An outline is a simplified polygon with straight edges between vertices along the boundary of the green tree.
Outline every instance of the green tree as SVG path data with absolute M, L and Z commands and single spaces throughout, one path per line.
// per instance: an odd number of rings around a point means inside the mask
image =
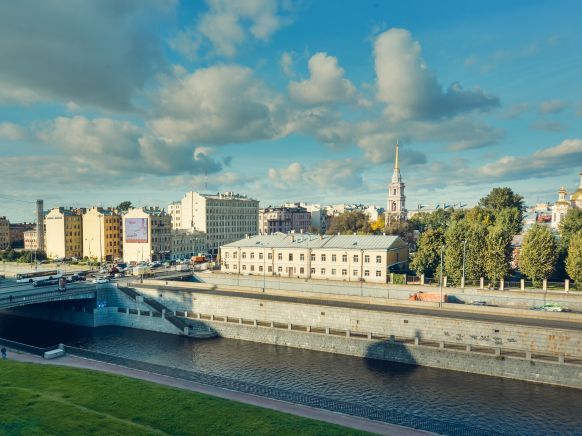
M 490 193 L 479 201 L 479 206 L 495 211 L 499 211 L 506 208 L 517 208 L 522 214 L 526 209 L 522 196 L 515 193 L 508 187 L 496 187 L 490 191 Z
M 433 229 L 431 228 L 424 232 L 420 237 L 418 243 L 418 248 L 410 264 L 410 268 L 419 275 L 424 274 L 428 276 L 434 276 L 440 262 L 440 256 L 441 248 L 445 241 L 443 231 L 440 229 Z
M 580 231 L 571 237 L 568 249 L 568 255 L 566 259 L 566 271 L 571 279 L 573 279 L 578 290 L 582 290 L 582 231 Z
M 451 218 L 454 212 L 453 209 L 447 208 L 449 209 L 438 209 L 432 212 L 421 212 L 414 215 L 408 220 L 409 225 L 411 230 L 417 230 L 421 233 L 429 229 L 439 229 L 444 232 L 450 223 L 451 222 Z
M 132 206 L 132 205 L 131 201 L 123 201 L 117 206 L 117 210 L 120 212 L 127 212 Z
M 511 235 L 516 235 L 521 233 L 523 229 L 523 213 L 518 208 L 513 207 L 509 208 L 504 208 L 495 212 L 495 222 L 503 228 L 507 230 Z
M 570 208 L 564 217 L 560 221 L 559 227 L 560 239 L 560 243 L 563 248 L 566 249 L 569 247 L 570 240 L 572 236 L 576 234 L 582 230 L 582 210 L 577 208 Z
M 460 285 L 461 281 L 463 265 L 463 261 L 464 241 L 466 241 L 468 232 L 468 228 L 466 220 L 462 220 L 458 221 L 453 221 L 447 229 L 445 233 L 445 251 L 444 256 L 446 276 L 453 285 Z
M 368 215 L 364 212 L 359 210 L 349 211 L 333 217 L 327 232 L 329 234 L 350 234 L 354 233 L 363 234 L 369 234 L 373 233 L 370 224 Z
M 548 278 L 555 269 L 557 256 L 557 249 L 555 239 L 548 228 L 536 224 L 529 229 L 524 238 L 519 259 L 519 267 L 521 272 L 532 280 L 535 286 L 541 286 L 543 280 Z
M 505 226 L 498 224 L 489 228 L 486 240 L 486 252 L 484 265 L 486 274 L 492 283 L 495 288 L 500 281 L 505 279 L 510 272 L 510 265 L 512 250 L 511 248 L 512 234 Z
M 485 276 L 485 263 L 486 247 L 487 225 L 481 222 L 469 223 L 467 234 L 467 241 L 465 266 L 466 278 L 470 280 L 477 280 Z

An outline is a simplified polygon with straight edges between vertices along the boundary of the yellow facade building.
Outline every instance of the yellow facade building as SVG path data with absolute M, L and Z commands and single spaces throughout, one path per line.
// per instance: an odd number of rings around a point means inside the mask
M 54 208 L 45 216 L 46 240 L 46 253 L 48 258 L 57 259 L 77 257 L 78 258 L 82 257 L 83 248 L 82 233 L 82 220 L 81 211 L 61 207 L 59 208 Z
M 110 209 L 106 209 L 94 207 L 89 209 L 82 215 L 83 229 L 83 257 L 95 258 L 100 261 L 113 261 L 122 257 L 122 232 L 121 215 Z

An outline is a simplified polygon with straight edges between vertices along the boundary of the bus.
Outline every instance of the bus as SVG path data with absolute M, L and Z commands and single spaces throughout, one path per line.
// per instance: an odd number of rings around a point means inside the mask
M 61 270 L 49 270 L 47 271 L 39 271 L 27 273 L 20 273 L 16 275 L 16 279 L 17 283 L 31 283 L 40 280 L 49 280 L 61 278 L 63 274 Z

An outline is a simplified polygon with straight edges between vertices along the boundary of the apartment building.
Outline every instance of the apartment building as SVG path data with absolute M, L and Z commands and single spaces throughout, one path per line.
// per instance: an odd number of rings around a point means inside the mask
M 122 258 L 122 230 L 121 215 L 110 209 L 106 209 L 95 207 L 89 209 L 82 215 L 83 227 L 83 257 L 95 258 L 101 261 L 111 261 Z
M 328 211 L 327 207 L 315 204 L 301 204 L 310 214 L 311 220 L 311 226 L 316 229 L 322 234 L 326 233 L 328 227 L 331 220 L 331 217 Z
M 171 218 L 172 229 L 182 229 L 181 219 L 181 215 L 182 205 L 181 201 L 176 201 L 168 204 L 168 213 L 170 214 Z
M 123 260 L 127 262 L 137 262 L 169 259 L 171 251 L 171 217 L 164 210 L 157 207 L 149 208 L 131 208 L 122 216 L 123 238 Z
M 380 283 L 386 283 L 391 270 L 406 268 L 409 258 L 408 246 L 399 236 L 371 235 L 339 235 L 275 234 L 273 235 L 250 236 L 221 247 L 221 271 L 225 273 L 249 275 L 263 275 L 312 279 L 348 281 L 362 281 Z
M 55 259 L 76 257 L 81 259 L 83 252 L 82 217 L 83 209 L 68 209 L 60 207 L 51 209 L 45 218 L 45 222 L 46 236 L 45 235 L 47 257 Z
M 0 216 L 0 250 L 5 250 L 10 248 L 10 225 L 9 220 L 4 216 Z
M 191 229 L 206 233 L 207 251 L 214 255 L 218 254 L 220 246 L 240 239 L 247 235 L 256 235 L 258 231 L 258 223 L 259 201 L 231 192 L 212 194 L 202 194 L 192 191 L 185 194 L 180 203 L 172 203 L 172 209 L 173 228 Z
M 189 259 L 199 253 L 205 253 L 207 248 L 206 243 L 206 233 L 188 229 L 172 229 L 171 234 L 171 260 L 185 259 Z
M 24 232 L 24 249 L 28 251 L 35 251 L 39 249 L 38 242 L 38 236 L 36 228 L 32 229 Z
M 281 232 L 282 233 L 287 233 L 294 231 L 298 233 L 303 232 L 307 232 L 311 224 L 311 214 L 303 207 L 296 205 L 283 205 L 285 206 L 275 207 L 270 206 L 259 210 L 259 233 L 265 235 Z
M 32 229 L 37 226 L 33 223 L 28 223 L 24 222 L 22 223 L 10 223 L 10 230 L 9 228 L 10 236 L 10 246 L 13 248 L 24 248 L 24 232 Z

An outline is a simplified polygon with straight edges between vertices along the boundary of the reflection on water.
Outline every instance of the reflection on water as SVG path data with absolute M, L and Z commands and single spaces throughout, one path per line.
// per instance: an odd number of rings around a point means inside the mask
M 48 346 L 61 342 L 83 348 L 183 369 L 192 370 L 345 401 L 421 415 L 465 426 L 474 426 L 482 429 L 510 434 L 582 434 L 582 420 L 580 413 L 582 402 L 582 392 L 576 390 L 428 368 L 411 366 L 394 363 L 228 339 L 194 340 L 182 337 L 116 327 L 92 329 L 8 316 L 0 316 L 0 337 L 40 346 Z

